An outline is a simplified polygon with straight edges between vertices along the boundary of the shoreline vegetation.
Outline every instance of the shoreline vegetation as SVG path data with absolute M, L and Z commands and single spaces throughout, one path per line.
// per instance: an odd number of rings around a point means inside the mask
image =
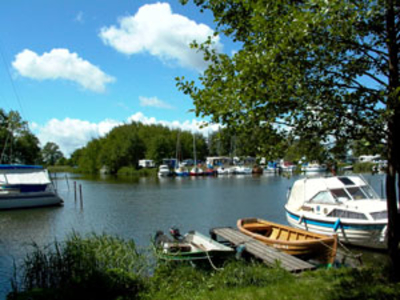
M 140 169 L 130 166 L 124 166 L 117 170 L 116 175 L 121 176 L 129 176 L 148 177 L 152 177 L 157 176 L 158 168 L 140 168 Z M 66 165 L 67 166 L 48 166 L 47 169 L 52 173 L 72 173 L 91 174 L 90 172 L 88 173 L 84 172 L 84 170 Z M 373 168 L 376 164 L 369 162 L 365 162 L 361 163 L 354 163 L 352 173 L 369 173 L 373 172 Z M 349 166 L 348 164 L 339 164 L 338 165 L 339 173 L 342 167 Z M 294 173 L 298 174 L 302 173 L 299 166 Z
M 345 267 L 326 269 L 295 274 L 291 274 L 279 267 L 269 268 L 259 262 L 237 261 L 229 261 L 219 270 L 203 267 L 194 267 L 184 264 L 157 262 L 151 250 L 139 251 L 133 241 L 105 234 L 99 235 L 94 234 L 84 237 L 74 232 L 68 236 L 64 242 L 58 242 L 42 247 L 34 244 L 32 252 L 25 258 L 23 265 L 16 270 L 16 276 L 12 281 L 13 291 L 8 295 L 7 300 L 82 299 L 141 299 L 145 300 L 170 299 L 205 299 L 246 299 L 250 300 L 269 299 L 400 299 L 400 284 L 390 280 L 390 271 L 381 267 L 366 267 L 355 269 Z

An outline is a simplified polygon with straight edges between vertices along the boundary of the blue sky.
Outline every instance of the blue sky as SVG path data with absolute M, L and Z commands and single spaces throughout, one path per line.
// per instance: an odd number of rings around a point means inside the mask
M 150 124 L 157 123 L 195 131 L 201 119 L 196 119 L 194 114 L 187 111 L 194 107 L 190 98 L 177 90 L 174 78 L 180 76 L 193 79 L 197 78 L 206 65 L 200 56 L 189 49 L 188 43 L 194 40 L 201 42 L 214 32 L 213 16 L 209 12 L 200 13 L 198 8 L 191 4 L 183 6 L 177 1 L 165 1 L 161 2 L 130 0 L 57 0 L 2 0 L 0 6 L 0 101 L 2 109 L 19 111 L 43 144 L 49 141 L 56 142 L 67 156 L 75 149 L 83 146 L 92 138 L 103 136 L 115 126 L 134 120 Z M 225 37 L 217 37 L 214 46 L 220 51 L 230 53 L 238 49 Z

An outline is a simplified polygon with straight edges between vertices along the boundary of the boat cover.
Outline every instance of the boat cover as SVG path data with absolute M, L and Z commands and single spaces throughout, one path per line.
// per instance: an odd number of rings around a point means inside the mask
M 51 183 L 46 169 L 11 169 L 5 170 L 1 169 L 0 176 L 0 185 L 25 185 L 47 184 Z

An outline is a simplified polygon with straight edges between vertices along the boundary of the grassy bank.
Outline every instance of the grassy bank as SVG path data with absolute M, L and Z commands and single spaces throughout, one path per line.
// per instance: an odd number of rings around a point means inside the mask
M 27 257 L 21 271 L 21 279 L 14 281 L 14 291 L 8 295 L 8 300 L 45 299 L 137 299 L 150 300 L 165 299 L 188 300 L 196 299 L 200 300 L 219 299 L 225 300 L 240 299 L 254 300 L 263 299 L 393 299 L 400 298 L 400 284 L 391 282 L 384 271 L 378 268 L 367 268 L 356 270 L 346 268 L 314 271 L 295 275 L 289 273 L 278 267 L 269 269 L 263 264 L 238 261 L 231 261 L 218 271 L 208 268 L 194 268 L 189 265 L 168 264 L 162 263 L 154 265 L 154 259 L 139 253 L 133 241 L 128 241 L 106 235 L 83 237 L 72 233 L 64 243 L 55 243 L 44 248 L 34 246 L 32 252 Z M 153 270 L 150 276 L 149 269 Z

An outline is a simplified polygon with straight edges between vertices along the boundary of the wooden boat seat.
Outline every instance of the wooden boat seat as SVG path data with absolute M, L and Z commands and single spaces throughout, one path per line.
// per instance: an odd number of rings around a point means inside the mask
M 270 225 L 262 224 L 250 223 L 252 224 L 245 224 L 243 227 L 248 230 L 254 233 L 257 233 L 262 235 L 269 236 L 270 235 L 272 231 L 272 227 Z

